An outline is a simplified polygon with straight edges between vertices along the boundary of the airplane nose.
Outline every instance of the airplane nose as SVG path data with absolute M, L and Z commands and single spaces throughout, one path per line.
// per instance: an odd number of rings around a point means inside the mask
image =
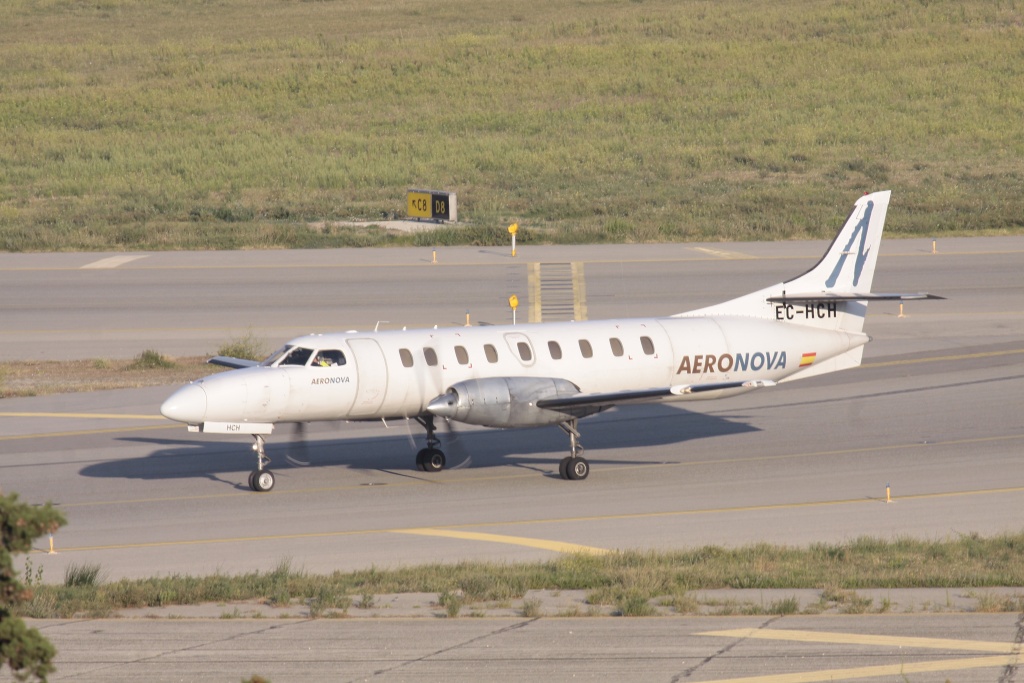
M 189 424 L 198 424 L 203 423 L 207 409 L 207 394 L 200 384 L 189 384 L 179 389 L 162 404 L 160 411 L 162 415 L 172 420 Z

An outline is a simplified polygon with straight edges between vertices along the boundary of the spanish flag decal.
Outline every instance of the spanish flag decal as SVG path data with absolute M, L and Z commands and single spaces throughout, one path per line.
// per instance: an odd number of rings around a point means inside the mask
M 816 351 L 811 353 L 804 353 L 801 358 L 800 367 L 806 367 L 812 365 L 816 357 Z

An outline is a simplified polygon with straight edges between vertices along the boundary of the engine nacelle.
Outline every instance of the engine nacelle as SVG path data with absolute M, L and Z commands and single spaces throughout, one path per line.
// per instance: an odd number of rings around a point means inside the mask
M 428 404 L 427 411 L 435 415 L 471 424 L 501 428 L 537 426 L 561 423 L 574 415 L 536 407 L 537 400 L 573 396 L 580 393 L 579 387 L 566 380 L 555 378 L 504 377 L 470 380 L 457 383 Z

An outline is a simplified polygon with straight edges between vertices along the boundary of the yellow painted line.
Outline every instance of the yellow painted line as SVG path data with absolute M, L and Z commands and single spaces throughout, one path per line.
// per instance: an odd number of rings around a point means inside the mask
M 1013 643 L 901 636 L 890 636 L 848 633 L 774 629 L 733 629 L 698 633 L 697 635 L 750 639 L 775 640 L 810 643 L 849 644 L 853 645 L 952 650 L 960 650 L 1004 654 L 1014 654 L 1019 646 Z
M 1024 354 L 1024 349 L 1007 350 L 955 355 L 939 356 L 934 356 L 923 358 L 871 363 L 863 363 L 860 367 L 869 368 L 884 367 L 917 364 L 923 363 L 957 361 L 982 358 L 997 357 L 1011 355 Z
M 790 459 L 801 459 L 835 455 L 845 455 L 886 452 L 895 450 L 929 448 L 940 446 L 952 446 L 1020 440 L 1024 439 L 1024 434 L 1009 435 L 927 442 L 907 443 L 902 443 L 880 446 L 785 454 L 705 460 L 677 464 L 688 466 L 775 461 Z
M 527 271 L 528 281 L 529 313 L 528 322 L 533 323 L 539 323 L 542 321 L 541 296 L 541 287 L 540 262 L 529 262 Z
M 479 261 L 439 261 L 435 265 L 428 255 L 421 259 L 398 262 L 368 263 L 353 262 L 335 263 L 283 263 L 224 265 L 162 265 L 150 263 L 129 265 L 122 270 L 284 270 L 290 269 L 300 270 L 335 268 L 367 268 L 452 267 L 487 267 L 499 262 Z M 1024 253 L 1024 250 L 993 251 L 989 250 L 942 252 L 940 243 L 937 255 L 928 250 L 880 254 L 881 259 L 915 257 L 933 258 L 942 257 L 946 258 L 993 255 L 1002 256 Z M 584 259 L 588 263 L 614 264 L 619 263 L 675 263 L 707 260 L 707 257 L 680 257 L 624 258 L 598 258 Z M 813 261 L 820 257 L 820 253 L 808 255 L 769 255 L 761 256 L 742 254 L 735 252 L 718 251 L 721 253 L 736 253 L 736 258 L 772 261 Z M 0 271 L 9 272 L 39 272 L 80 270 L 83 266 L 29 266 L 25 267 L 2 267 Z M 704 249 L 699 247 L 690 247 L 696 250 Z M 822 249 L 827 248 L 823 242 Z
M 792 509 L 885 503 L 884 497 L 877 498 L 861 498 L 827 501 L 816 501 L 700 509 L 651 512 L 525 520 L 495 521 L 460 525 L 456 528 L 530 525 L 539 524 L 575 523 L 605 521 L 617 521 L 706 515 L 711 514 L 788 510 Z M 945 492 L 914 494 L 897 497 L 893 496 L 892 501 L 923 500 L 928 499 L 1000 494 L 1024 492 L 1024 487 L 1009 487 L 1003 488 L 968 491 Z
M 573 291 L 574 319 L 577 321 L 584 321 L 588 319 L 588 315 L 586 297 L 586 290 L 584 270 L 584 263 L 575 261 L 571 263 Z
M 1018 664 L 1018 656 L 999 656 L 914 662 L 843 669 L 834 669 L 806 672 L 723 679 L 713 679 L 713 683 L 815 683 L 881 677 L 891 677 L 896 680 L 907 680 L 907 674 L 931 673 L 1012 666 Z
M 0 417 L 43 418 L 75 418 L 98 419 L 153 420 L 166 420 L 162 415 L 113 414 L 99 413 L 67 413 L 45 412 L 0 412 Z
M 102 434 L 111 433 L 123 433 L 129 431 L 139 431 L 165 429 L 180 427 L 181 425 L 177 423 L 169 423 L 167 424 L 159 425 L 128 427 L 58 432 L 15 435 L 0 436 L 0 441 L 5 441 L 44 438 L 70 437 Z
M 472 528 L 627 520 L 699 515 L 729 512 L 744 512 L 872 503 L 876 504 L 878 499 L 859 499 L 692 510 L 527 520 L 493 521 L 436 527 L 428 529 L 370 529 L 207 539 L 187 539 L 171 541 L 63 548 L 62 552 L 88 551 L 251 542 L 356 536 L 383 533 L 427 535 L 517 544 L 562 552 L 582 552 L 596 554 L 605 554 L 615 551 L 587 546 L 512 536 L 459 531 Z M 184 501 L 211 498 L 256 495 L 285 495 L 308 494 L 311 489 L 277 493 L 255 494 L 247 492 L 236 492 L 206 496 L 188 496 L 168 498 L 69 504 L 61 504 L 59 508 L 81 507 L 91 505 L 178 501 Z M 912 495 L 903 499 L 922 499 L 987 494 L 1024 492 L 1024 487 Z M 326 488 L 322 491 L 333 491 L 342 489 Z M 363 487 L 351 486 L 342 488 L 354 489 Z
M 450 531 L 445 529 L 410 528 L 408 529 L 376 529 L 304 533 L 264 536 L 199 539 L 75 547 L 58 549 L 62 552 L 73 552 L 199 545 L 253 542 L 263 542 L 277 540 L 294 540 L 350 536 L 359 536 L 383 533 L 444 537 L 519 545 L 566 553 L 609 554 L 609 550 L 574 544 L 528 538 L 469 532 Z
M 1016 666 L 1020 659 L 1020 646 L 1013 643 L 873 635 L 865 634 L 772 629 L 734 629 L 697 633 L 702 636 L 787 641 L 793 642 L 902 648 L 957 650 L 1000 653 L 1000 656 L 962 658 L 861 667 L 724 679 L 716 679 L 714 683 L 811 683 L 879 677 L 897 677 L 905 679 L 908 673 L 932 673 L 997 667 Z
M 700 247 L 692 247 L 693 250 L 716 257 L 717 258 L 727 260 L 745 260 L 758 259 L 759 257 L 737 252 Z
M 516 545 L 535 548 L 563 553 L 583 553 L 595 555 L 603 555 L 612 552 L 606 549 L 587 546 L 577 544 L 514 536 L 462 531 L 439 528 L 421 528 L 419 529 L 411 529 L 395 530 L 391 533 L 396 533 L 489 542 Z
M 675 516 L 788 509 L 857 504 L 874 504 L 885 500 L 879 497 L 755 506 L 750 506 L 598 516 L 506 521 L 492 521 L 452 526 L 443 528 L 470 528 L 475 527 L 618 520 Z M 901 444 L 890 446 L 774 456 L 760 456 L 727 460 L 705 460 L 686 463 L 665 463 L 624 466 L 616 469 L 645 469 L 667 467 L 691 467 L 725 463 L 744 463 L 766 460 L 779 460 L 787 458 L 808 458 L 839 453 L 848 454 L 894 450 L 901 448 L 958 445 L 983 442 L 1024 439 L 1024 434 L 924 444 Z M 456 480 L 418 479 L 376 485 L 389 487 L 423 485 L 447 486 L 472 485 L 488 482 L 535 478 L 536 473 L 518 473 L 509 475 L 474 476 Z M 60 507 L 75 507 L 117 505 L 133 503 L 200 500 L 211 498 L 253 495 L 249 492 L 233 492 L 224 494 L 83 502 L 64 504 Z M 1024 492 L 1024 487 L 1006 487 L 991 489 L 913 494 L 892 497 L 893 501 L 1014 493 Z M 355 484 L 339 486 L 317 487 L 289 490 L 278 490 L 268 495 L 300 495 L 372 488 L 374 485 Z M 126 429 L 107 429 L 90 431 L 4 437 L 0 440 L 52 436 L 72 436 L 85 434 L 122 432 Z M 127 428 L 132 431 L 177 427 L 177 423 L 163 426 Z

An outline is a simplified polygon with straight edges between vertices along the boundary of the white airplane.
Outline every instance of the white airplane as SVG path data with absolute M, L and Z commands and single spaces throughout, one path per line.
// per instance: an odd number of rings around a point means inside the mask
M 318 334 L 295 338 L 262 362 L 216 357 L 209 361 L 236 369 L 195 381 L 177 390 L 160 408 L 164 417 L 187 424 L 190 431 L 252 435 L 258 464 L 248 480 L 253 491 L 266 492 L 275 486 L 263 442 L 278 423 L 303 423 L 315 421 L 414 419 L 426 429 L 426 446 L 415 457 L 420 471 L 439 472 L 447 463 L 435 430 L 435 417 L 501 429 L 556 424 L 568 434 L 571 448 L 558 467 L 562 479 L 583 480 L 590 474 L 577 427 L 579 419 L 622 404 L 724 398 L 782 382 L 857 367 L 869 337 L 862 332 L 867 303 L 873 300 L 942 298 L 927 294 L 876 294 L 870 290 L 890 194 L 889 190 L 863 196 L 819 263 L 803 275 L 717 305 L 664 317 L 496 326 Z

